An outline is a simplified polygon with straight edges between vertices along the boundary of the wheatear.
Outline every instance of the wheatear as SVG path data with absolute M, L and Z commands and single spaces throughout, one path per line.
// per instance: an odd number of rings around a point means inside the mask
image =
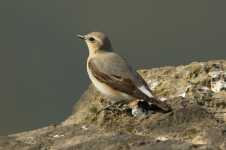
M 127 102 L 131 102 L 133 100 L 137 99 L 146 101 L 151 103 L 155 106 L 161 109 L 162 111 L 167 112 L 172 109 L 165 103 L 156 99 L 153 95 L 147 84 L 143 78 L 135 71 L 133 71 L 126 61 L 126 60 L 114 52 L 109 39 L 104 33 L 98 32 L 92 32 L 85 35 L 78 35 L 79 38 L 84 40 L 88 47 L 89 51 L 89 55 L 87 61 L 87 70 L 89 77 L 96 88 L 104 95 L 111 98 L 123 100 Z

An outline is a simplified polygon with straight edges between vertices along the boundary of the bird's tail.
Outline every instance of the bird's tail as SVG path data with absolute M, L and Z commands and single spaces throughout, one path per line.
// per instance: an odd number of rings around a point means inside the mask
M 149 98 L 151 97 L 147 97 L 145 100 L 151 103 L 155 106 L 162 110 L 164 112 L 170 112 L 172 109 L 168 104 L 162 101 L 157 98 L 153 97 Z

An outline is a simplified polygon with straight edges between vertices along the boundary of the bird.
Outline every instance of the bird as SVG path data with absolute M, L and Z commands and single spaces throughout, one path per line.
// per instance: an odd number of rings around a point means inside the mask
M 153 94 L 148 85 L 139 73 L 133 70 L 133 69 L 128 63 L 125 58 L 116 53 L 113 48 L 110 40 L 106 34 L 101 32 L 91 32 L 84 35 L 78 34 L 77 37 L 85 41 L 89 51 L 89 54 L 87 60 L 87 66 L 86 64 L 88 75 L 89 77 L 95 87 L 102 95 L 125 102 L 130 102 L 136 99 L 145 101 L 155 106 L 165 113 L 171 111 L 171 107 L 164 102 L 159 100 Z

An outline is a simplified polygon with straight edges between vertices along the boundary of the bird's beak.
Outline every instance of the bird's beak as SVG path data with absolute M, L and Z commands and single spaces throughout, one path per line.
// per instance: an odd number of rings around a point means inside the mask
M 87 39 L 86 38 L 85 35 L 83 35 L 77 34 L 77 37 L 83 40 Z

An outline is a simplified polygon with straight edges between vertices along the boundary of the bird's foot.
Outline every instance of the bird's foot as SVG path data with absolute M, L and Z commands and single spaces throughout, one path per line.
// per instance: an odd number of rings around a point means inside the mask
M 128 103 L 123 100 L 122 101 L 118 101 L 108 105 L 104 107 L 97 112 L 96 111 L 96 115 L 97 115 L 103 111 L 112 109 L 113 107 L 113 110 L 118 110 L 122 111 L 126 108 L 123 108 L 124 105 Z

